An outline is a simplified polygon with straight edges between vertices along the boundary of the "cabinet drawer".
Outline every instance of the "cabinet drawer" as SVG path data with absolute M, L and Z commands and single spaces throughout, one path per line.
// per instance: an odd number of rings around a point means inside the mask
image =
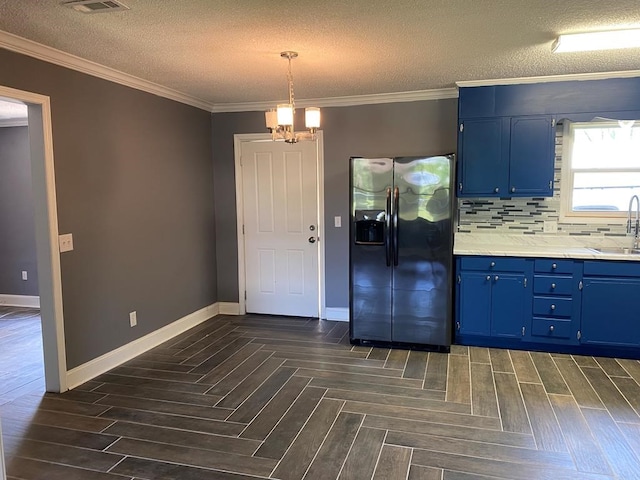
M 537 273 L 556 273 L 565 274 L 573 272 L 573 268 L 574 262 L 570 260 L 541 259 L 540 259 L 536 259 L 534 263 L 534 271 Z
M 551 295 L 572 295 L 573 280 L 571 276 L 549 275 L 536 275 L 534 277 L 534 294 Z
M 534 316 L 563 317 L 570 317 L 572 313 L 572 301 L 570 298 L 544 297 L 535 296 L 533 302 L 533 312 Z
M 522 258 L 504 257 L 490 257 L 468 256 L 460 257 L 460 265 L 462 270 L 496 271 L 507 272 L 522 272 L 525 270 L 526 260 Z
M 534 336 L 538 336 L 552 338 L 561 338 L 565 339 L 571 337 L 571 321 L 565 320 L 533 318 L 532 323 L 532 329 L 531 334 Z
M 584 261 L 584 275 L 626 277 L 640 277 L 640 261 L 617 262 L 613 261 Z

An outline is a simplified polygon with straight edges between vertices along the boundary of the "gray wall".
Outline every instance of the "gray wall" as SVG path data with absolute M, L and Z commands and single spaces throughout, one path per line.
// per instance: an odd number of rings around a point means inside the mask
M 455 152 L 457 132 L 457 99 L 329 108 L 322 109 L 322 126 L 324 137 L 324 170 L 326 274 L 326 307 L 348 308 L 348 187 L 349 157 L 353 155 L 372 156 L 426 155 Z M 213 130 L 218 262 L 218 291 L 220 301 L 238 302 L 237 255 L 233 134 L 265 132 L 263 112 L 213 114 Z M 333 228 L 333 218 L 338 215 L 342 216 L 343 228 Z M 296 118 L 297 125 L 303 125 L 304 119 Z
M 59 228 L 61 233 L 73 233 L 75 250 L 61 255 L 62 280 L 67 367 L 73 368 L 217 301 L 215 228 L 211 131 L 211 116 L 208 112 L 11 52 L 0 49 L 0 84 L 49 96 L 51 101 Z M 138 327 L 129 328 L 128 313 L 135 309 L 138 315 Z
M 33 199 L 31 188 L 31 178 L 28 127 L 0 127 L 0 294 L 38 296 L 38 286 Z M 25 282 L 21 278 L 21 271 L 27 271 L 28 278 Z

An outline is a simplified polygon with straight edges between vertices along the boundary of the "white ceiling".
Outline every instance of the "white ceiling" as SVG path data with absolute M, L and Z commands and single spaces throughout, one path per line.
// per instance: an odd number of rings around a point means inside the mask
M 286 63 L 278 54 L 283 50 L 297 50 L 301 56 L 293 62 L 296 99 L 335 97 L 424 90 L 451 87 L 458 81 L 616 71 L 640 70 L 640 49 L 582 53 L 551 54 L 551 44 L 557 34 L 614 28 L 640 27 L 640 0 L 448 0 L 268 0 L 122 0 L 131 10 L 96 14 L 83 14 L 61 5 L 61 0 L 0 0 L 0 29 L 184 93 L 210 104 L 272 101 L 286 98 Z

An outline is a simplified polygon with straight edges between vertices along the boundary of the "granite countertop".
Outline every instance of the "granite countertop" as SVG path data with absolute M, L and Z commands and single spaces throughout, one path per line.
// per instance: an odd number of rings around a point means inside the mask
M 454 255 L 475 255 L 562 258 L 598 260 L 640 261 L 640 254 L 624 253 L 611 251 L 611 249 L 620 249 L 632 246 L 632 237 L 597 238 L 577 236 L 545 235 L 513 235 L 456 233 L 454 243 Z M 596 248 L 606 249 L 602 252 L 596 251 Z

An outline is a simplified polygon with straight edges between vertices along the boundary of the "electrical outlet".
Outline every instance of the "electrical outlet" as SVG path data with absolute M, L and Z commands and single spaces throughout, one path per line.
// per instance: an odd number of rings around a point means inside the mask
M 22 275 L 21 277 L 23 281 L 29 280 L 28 279 L 28 272 L 26 271 L 22 271 Z
M 543 232 L 546 233 L 557 233 L 557 222 L 555 221 L 544 221 L 543 226 Z
M 135 311 L 131 312 L 130 312 L 129 316 L 130 324 L 131 327 L 135 327 L 137 324 L 137 312 Z
M 67 234 L 59 235 L 59 249 L 61 253 L 71 251 L 74 249 L 73 244 L 73 238 L 71 233 Z

